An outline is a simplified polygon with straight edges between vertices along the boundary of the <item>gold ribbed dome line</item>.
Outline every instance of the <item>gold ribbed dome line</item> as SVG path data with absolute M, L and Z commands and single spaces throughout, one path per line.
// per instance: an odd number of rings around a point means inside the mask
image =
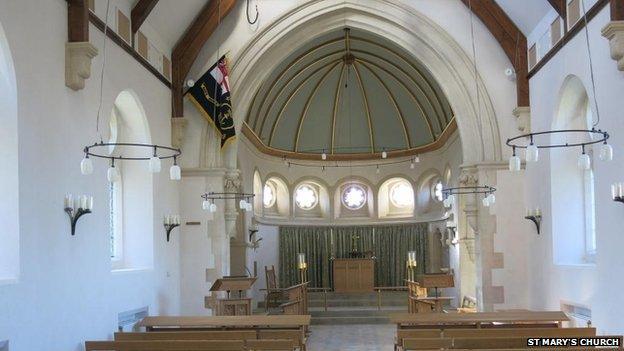
M 415 102 L 415 104 L 418 108 L 427 124 L 430 134 L 433 140 L 435 140 L 436 136 L 433 130 L 431 122 L 428 116 L 423 109 L 418 99 L 408 86 L 401 80 L 395 75 L 391 72 L 383 67 L 382 67 L 371 61 L 364 59 L 358 59 L 356 60 L 364 65 L 369 64 L 382 70 L 386 73 L 393 77 L 405 90 L 412 98 Z
M 303 110 L 298 122 L 297 132 L 295 137 L 294 144 L 295 146 L 293 151 L 298 152 L 299 136 L 300 138 L 301 128 L 305 119 L 311 102 L 315 96 L 318 89 L 326 79 L 329 75 L 339 63 L 336 63 L 322 76 L 314 87 L 304 106 L 304 110 Z M 344 64 L 341 66 L 344 67 Z
M 360 91 L 363 97 L 365 106 L 365 110 L 369 129 L 369 134 L 371 149 L 371 153 L 374 153 L 375 151 L 374 135 L 373 130 L 371 118 L 368 98 L 357 66 L 353 65 L 354 70 L 356 74 L 357 81 L 360 88 Z
M 338 102 L 341 97 L 341 93 L 342 89 L 341 88 L 343 80 L 344 72 L 345 65 L 343 64 L 338 81 L 335 94 L 333 108 L 332 119 L 331 140 L 330 148 L 331 150 L 331 154 L 335 153 L 334 152 L 335 138 L 335 129 L 337 110 L 338 106 Z
M 275 129 L 281 118 L 285 109 L 290 101 L 295 96 L 308 80 L 318 72 L 327 67 L 333 64 L 336 65 L 341 62 L 339 60 L 335 60 L 320 67 L 313 72 L 298 84 L 295 89 L 289 95 L 286 101 L 282 105 L 276 119 L 275 120 L 272 125 L 271 130 L 269 141 L 269 145 L 271 145 L 275 133 Z M 266 116 L 262 121 L 266 120 Z
M 406 147 L 408 150 L 411 146 L 411 140 L 407 130 L 406 123 L 403 113 L 398 104 L 396 100 L 385 83 L 379 76 L 378 74 L 364 64 L 360 63 L 357 59 L 354 65 L 359 63 L 371 73 L 378 81 L 384 88 L 388 96 L 392 102 L 394 107 L 397 114 L 397 117 L 403 128 L 406 145 Z

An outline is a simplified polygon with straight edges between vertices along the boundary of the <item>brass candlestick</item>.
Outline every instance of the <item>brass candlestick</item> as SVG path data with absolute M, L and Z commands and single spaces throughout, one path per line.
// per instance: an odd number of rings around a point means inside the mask
M 416 252 L 414 251 L 409 251 L 408 253 L 408 257 L 406 262 L 407 272 L 407 279 L 410 281 L 416 281 L 415 277 L 416 273 L 415 271 L 417 267 Z
M 297 268 L 299 271 L 300 279 L 300 283 L 302 284 L 306 282 L 307 282 L 307 267 L 306 258 L 304 253 L 301 253 L 297 254 Z

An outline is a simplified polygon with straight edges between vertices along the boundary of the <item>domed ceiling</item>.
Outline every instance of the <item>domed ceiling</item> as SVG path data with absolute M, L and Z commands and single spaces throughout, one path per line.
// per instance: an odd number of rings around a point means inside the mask
M 310 158 L 324 152 L 336 159 L 373 157 L 385 150 L 391 155 L 405 155 L 432 150 L 440 147 L 456 127 L 453 112 L 440 87 L 426 68 L 401 48 L 377 36 L 351 29 L 345 29 L 310 41 L 291 54 L 268 78 L 257 92 L 246 119 L 246 135 L 263 151 L 290 157 Z

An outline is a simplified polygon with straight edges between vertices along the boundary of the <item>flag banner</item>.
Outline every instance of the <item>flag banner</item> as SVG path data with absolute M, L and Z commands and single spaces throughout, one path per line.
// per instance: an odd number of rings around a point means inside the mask
M 230 140 L 234 140 L 235 134 L 234 121 L 232 117 L 232 111 L 227 64 L 226 57 L 222 56 L 193 86 L 188 89 L 186 95 L 194 104 L 200 112 L 217 130 L 221 138 L 221 148 Z

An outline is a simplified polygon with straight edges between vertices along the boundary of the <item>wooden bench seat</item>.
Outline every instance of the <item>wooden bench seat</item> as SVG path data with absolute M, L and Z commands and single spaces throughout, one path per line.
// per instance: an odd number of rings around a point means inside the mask
M 247 340 L 245 343 L 245 350 L 252 351 L 291 351 L 297 347 L 295 342 L 293 340 L 285 339 L 260 339 L 256 340 Z
M 211 331 L 171 331 L 145 332 L 116 332 L 113 338 L 117 341 L 138 341 L 161 340 L 244 340 L 257 339 L 257 332 L 253 330 L 241 331 L 230 331 L 215 330 Z
M 425 350 L 458 349 L 477 350 L 500 349 L 506 350 L 513 349 L 529 349 L 527 346 L 527 339 L 530 337 L 458 337 L 446 338 L 413 338 L 403 339 L 403 350 L 407 351 L 414 350 Z M 577 335 L 567 336 L 570 337 L 577 337 Z M 592 347 L 587 347 L 584 349 L 589 349 Z M 553 349 L 549 347 L 548 349 Z
M 446 329 L 442 328 L 436 329 L 403 329 L 397 330 L 397 336 L 396 345 L 404 345 L 404 340 L 407 339 L 417 340 L 421 339 L 462 338 L 499 338 L 522 337 L 526 338 L 531 337 L 588 337 L 596 335 L 596 328 L 495 328 L 473 329 L 464 329 L 454 328 Z
M 245 342 L 241 340 L 240 341 L 224 340 L 199 341 L 195 340 L 178 340 L 174 341 L 166 340 L 153 340 L 149 341 L 85 341 L 85 351 L 174 351 L 178 350 L 182 351 L 245 351 Z

